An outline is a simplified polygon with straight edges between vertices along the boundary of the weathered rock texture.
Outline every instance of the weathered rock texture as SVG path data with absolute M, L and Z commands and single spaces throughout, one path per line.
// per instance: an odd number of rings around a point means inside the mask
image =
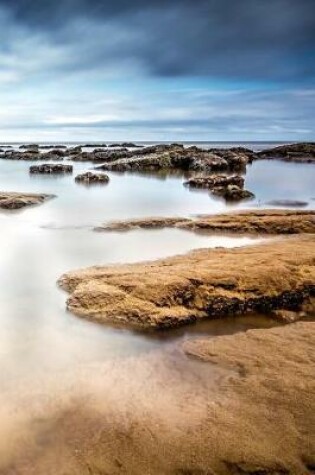
M 31 174 L 61 174 L 72 173 L 73 171 L 73 166 L 71 165 L 57 164 L 43 164 L 41 165 L 35 165 L 31 166 L 29 170 Z
M 213 149 L 207 150 L 201 149 L 195 146 L 186 148 L 182 145 L 175 144 L 171 145 L 161 145 L 146 147 L 140 150 L 128 151 L 130 150 L 115 152 L 119 154 L 115 160 L 112 160 L 113 154 L 110 158 L 109 162 L 99 167 L 100 169 L 125 172 L 123 171 L 156 171 L 165 169 L 170 170 L 199 171 L 207 172 L 218 171 L 242 171 L 246 170 L 246 165 L 252 161 L 255 155 L 253 152 L 243 148 L 231 149 Z
M 280 146 L 274 148 L 261 151 L 257 153 L 258 159 L 277 159 L 294 162 L 309 163 L 315 163 L 315 143 L 295 143 L 297 144 L 292 144 Z
M 109 182 L 109 178 L 108 175 L 98 173 L 98 174 L 90 172 L 87 172 L 76 176 L 75 179 L 76 182 L 86 184 L 104 184 Z
M 18 192 L 0 192 L 0 208 L 4 209 L 13 210 L 20 209 L 29 206 L 43 203 L 45 201 L 54 197 L 54 195 L 42 194 L 16 193 Z
M 1 159 L 11 160 L 32 161 L 55 160 L 62 160 L 66 155 L 66 151 L 57 148 L 46 152 L 40 152 L 34 145 L 33 147 L 24 151 L 18 150 L 19 151 L 13 150 L 7 150 L 2 152 L 0 156 Z
M 238 201 L 244 199 L 250 199 L 254 198 L 254 194 L 249 191 L 244 189 L 244 183 L 245 181 L 243 177 L 238 175 L 211 175 L 207 176 L 202 176 L 191 178 L 183 184 L 191 188 L 202 188 L 209 189 L 211 192 L 213 194 L 221 197 L 228 201 Z
M 144 218 L 122 221 L 117 221 L 105 223 L 95 229 L 99 231 L 126 231 L 140 228 L 149 229 L 174 227 L 197 232 L 202 231 L 210 233 L 223 232 L 227 233 L 248 234 L 282 234 L 315 233 L 315 211 L 277 210 L 255 210 L 224 214 L 205 216 L 201 216 L 194 218 L 163 218 Z
M 251 312 L 270 312 L 275 309 L 298 310 L 315 290 L 315 242 L 314 235 L 305 235 L 237 249 L 204 249 L 184 255 L 142 264 L 123 265 L 104 267 L 96 267 L 67 273 L 59 280 L 59 284 L 71 294 L 67 303 L 67 308 L 78 315 L 102 322 L 112 322 L 132 325 L 142 328 L 165 328 L 174 327 L 205 318 L 214 318 Z

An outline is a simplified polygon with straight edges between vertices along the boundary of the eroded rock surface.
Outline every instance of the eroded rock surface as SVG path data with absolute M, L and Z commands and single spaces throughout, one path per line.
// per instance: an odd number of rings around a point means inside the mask
M 209 189 L 211 193 L 215 195 L 223 198 L 227 201 L 239 201 L 245 199 L 250 199 L 254 198 L 254 194 L 249 191 L 244 189 L 244 183 L 245 181 L 243 177 L 238 175 L 210 175 L 208 176 L 201 176 L 192 178 L 185 182 L 184 185 L 190 188 L 200 188 Z
M 71 165 L 57 164 L 42 164 L 40 165 L 34 165 L 30 167 L 29 172 L 32 174 L 63 174 L 72 173 L 73 171 L 73 166 Z
M 242 171 L 246 170 L 246 165 L 252 161 L 255 155 L 253 152 L 246 149 L 213 149 L 205 150 L 194 146 L 186 148 L 182 145 L 178 144 L 170 145 L 159 145 L 147 147 L 139 150 L 120 152 L 120 157 L 105 164 L 99 167 L 101 169 L 119 171 L 154 171 L 166 169 L 173 169 L 208 172 L 215 171 Z
M 99 173 L 98 174 L 90 172 L 87 172 L 76 176 L 75 179 L 76 182 L 86 184 L 104 184 L 109 182 L 109 178 L 108 175 Z
M 315 163 L 315 143 L 295 143 L 297 144 L 292 144 L 280 146 L 262 151 L 257 153 L 258 159 L 277 159 L 294 162 L 309 163 Z
M 220 232 L 243 234 L 284 234 L 315 233 L 315 211 L 275 210 L 256 210 L 206 216 L 201 216 L 194 218 L 167 217 L 134 219 L 130 220 L 109 222 L 97 227 L 96 230 L 101 231 L 125 231 L 140 228 L 144 228 L 148 229 L 174 227 L 198 232 L 203 231 L 211 233 Z
M 302 236 L 280 239 L 269 243 L 234 249 L 203 249 L 184 255 L 148 263 L 91 268 L 67 273 L 59 280 L 59 284 L 71 294 L 67 302 L 68 309 L 77 314 L 103 323 L 110 322 L 131 325 L 141 328 L 167 328 L 174 327 L 205 318 L 214 318 L 251 312 L 270 312 L 276 309 L 298 310 L 304 302 L 308 300 L 315 290 L 315 245 L 314 235 Z
M 9 210 L 13 210 L 20 209 L 25 207 L 43 203 L 43 202 L 54 197 L 54 195 L 42 194 L 19 193 L 15 192 L 0 192 L 0 208 Z
M 30 151 L 28 150 L 23 151 L 7 150 L 0 154 L 0 158 L 8 160 L 34 161 L 53 160 L 63 160 L 66 154 L 65 150 L 56 149 L 46 152 L 41 152 L 33 150 Z

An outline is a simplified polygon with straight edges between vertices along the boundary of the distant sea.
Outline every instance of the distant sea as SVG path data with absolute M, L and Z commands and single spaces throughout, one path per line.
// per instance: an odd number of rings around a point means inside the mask
M 85 145 L 88 143 L 92 145 L 98 146 L 102 144 L 106 144 L 109 145 L 115 143 L 132 142 L 137 145 L 142 145 L 146 146 L 158 144 L 170 144 L 175 142 L 187 146 L 197 145 L 201 148 L 219 148 L 244 147 L 257 151 L 294 142 L 286 141 L 281 142 L 277 141 L 202 141 L 129 141 L 131 140 L 113 141 L 108 140 L 100 141 L 92 141 L 76 142 L 75 141 L 69 142 L 58 142 L 54 141 L 48 142 L 35 142 L 41 145 L 56 145 L 60 144 L 68 146 L 81 145 Z M 0 143 L 0 147 L 7 145 L 18 147 L 23 144 L 31 142 L 4 142 Z

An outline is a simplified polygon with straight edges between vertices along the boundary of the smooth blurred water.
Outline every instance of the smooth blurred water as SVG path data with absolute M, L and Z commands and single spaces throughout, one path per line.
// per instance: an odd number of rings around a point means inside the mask
M 65 311 L 66 295 L 57 288 L 56 281 L 66 271 L 87 266 L 153 259 L 185 252 L 193 248 L 223 246 L 229 247 L 249 244 L 255 240 L 247 237 L 233 237 L 197 235 L 180 230 L 141 230 L 128 233 L 97 233 L 91 229 L 106 221 L 153 216 L 186 216 L 203 213 L 217 213 L 229 209 L 224 202 L 211 197 L 207 191 L 190 191 L 183 186 L 184 176 L 160 176 L 110 173 L 110 183 L 105 186 L 83 186 L 74 182 L 75 174 L 93 167 L 90 163 L 74 163 L 74 174 L 60 177 L 28 175 L 30 163 L 24 162 L 0 160 L 0 189 L 4 191 L 41 192 L 55 194 L 56 198 L 42 205 L 19 211 L 0 211 L 1 230 L 0 241 L 0 300 L 1 304 L 0 325 L 0 387 L 20 376 L 32 373 L 70 368 L 85 362 L 98 361 L 148 350 L 177 338 L 181 338 L 190 333 L 189 328 L 170 334 L 169 338 L 147 336 L 129 331 L 97 325 L 75 317 Z M 266 201 L 280 198 L 309 200 L 309 207 L 313 207 L 315 169 L 311 166 L 267 161 L 260 161 L 250 166 L 246 178 L 246 187 L 256 193 L 256 201 L 238 206 L 265 206 Z M 196 333 L 216 333 L 232 331 L 238 328 L 238 323 L 232 319 L 232 324 L 210 322 L 202 326 L 193 327 Z M 246 325 L 259 326 L 258 320 L 246 319 Z

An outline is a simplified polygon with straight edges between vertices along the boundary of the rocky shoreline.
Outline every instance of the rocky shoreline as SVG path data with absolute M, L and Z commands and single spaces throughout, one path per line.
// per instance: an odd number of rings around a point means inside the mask
M 245 173 L 247 165 L 256 160 L 267 159 L 272 159 L 304 163 L 315 163 L 315 143 L 307 143 L 290 144 L 256 152 L 247 148 L 241 147 L 203 149 L 197 146 L 186 147 L 181 144 L 162 144 L 147 146 L 141 146 L 131 143 L 120 143 L 122 144 L 96 145 L 90 144 L 67 147 L 63 145 L 50 145 L 29 144 L 23 145 L 17 150 L 6 147 L 0 150 L 0 158 L 8 160 L 36 161 L 59 160 L 68 159 L 77 162 L 91 162 L 98 165 L 98 170 L 124 172 L 128 171 L 137 172 L 157 172 L 163 170 L 176 170 L 207 173 L 221 172 L 230 173 Z M 93 150 L 82 150 L 90 147 Z

